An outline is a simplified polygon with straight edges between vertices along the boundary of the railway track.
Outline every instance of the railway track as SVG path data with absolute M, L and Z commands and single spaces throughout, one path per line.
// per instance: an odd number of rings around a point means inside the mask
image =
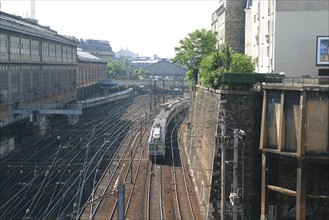
M 128 100 L 119 103 L 112 109 L 108 109 L 109 105 L 98 107 L 87 111 L 82 118 L 81 122 L 75 126 L 53 125 L 53 133 L 49 136 L 43 138 L 15 158 L 9 157 L 1 162 L 1 186 L 3 190 L 1 190 L 0 219 L 28 218 L 32 216 L 39 219 L 65 219 L 68 215 L 72 216 L 78 212 L 87 199 L 87 195 L 93 191 L 94 186 L 94 182 L 98 182 L 113 153 L 118 147 L 125 136 L 132 127 L 133 123 L 139 123 L 139 115 L 146 111 L 145 108 L 141 108 L 141 102 L 146 106 L 147 99 L 145 96 L 134 104 Z M 56 140 L 56 135 L 61 136 L 60 141 Z M 89 116 L 93 115 L 91 122 Z
M 158 161 L 154 164 L 148 159 L 147 144 L 151 125 L 156 112 L 148 113 L 149 96 L 140 96 L 132 100 L 126 100 L 113 104 L 96 107 L 85 111 L 78 124 L 69 126 L 60 120 L 51 123 L 52 133 L 38 140 L 17 156 L 16 160 L 11 156 L 1 162 L 1 177 L 5 177 L 7 181 L 1 181 L 0 185 L 5 190 L 0 192 L 1 199 L 0 208 L 0 219 L 107 219 L 118 219 L 118 186 L 123 183 L 125 187 L 124 202 L 125 200 L 124 215 L 127 219 L 199 219 L 198 209 L 192 193 L 192 198 L 187 197 L 193 190 L 188 177 L 184 180 L 186 176 L 177 143 L 177 129 L 184 117 L 179 117 L 172 126 L 172 131 L 169 135 L 172 146 L 168 148 L 166 154 L 170 155 L 163 161 Z M 187 185 L 184 189 L 182 180 Z M 62 137 L 58 141 L 57 136 Z
M 130 200 L 134 187 L 133 182 L 135 181 L 142 159 L 144 148 L 141 142 L 141 135 L 146 134 L 141 130 L 142 126 L 138 126 L 136 129 L 132 131 L 115 154 L 108 167 L 102 178 L 91 197 L 88 200 L 83 211 L 79 217 L 81 219 L 112 219 L 117 212 L 117 191 L 119 184 L 125 184 L 128 193 L 127 208 L 130 202 Z M 134 163 L 137 167 L 133 166 Z
M 185 162 L 184 157 L 181 153 L 179 147 L 179 141 L 177 135 L 179 126 L 184 121 L 184 116 L 178 116 L 168 127 L 167 136 L 171 137 L 166 145 L 170 147 L 166 149 L 166 158 L 162 161 L 154 161 L 152 172 L 149 173 L 149 180 L 147 212 L 147 219 L 202 219 L 198 206 L 191 178 L 189 176 L 186 171 L 184 164 Z
M 177 219 L 184 219 L 195 220 L 196 216 L 194 210 L 197 207 L 193 207 L 190 193 L 194 191 L 190 189 L 191 185 L 188 184 L 187 179 L 187 175 L 185 170 L 184 162 L 182 162 L 182 155 L 179 149 L 179 141 L 177 141 L 178 125 L 182 123 L 182 119 L 180 119 L 173 129 L 170 136 L 171 140 L 171 144 L 172 164 L 172 171 L 174 183 L 174 188 L 176 201 L 177 213 Z

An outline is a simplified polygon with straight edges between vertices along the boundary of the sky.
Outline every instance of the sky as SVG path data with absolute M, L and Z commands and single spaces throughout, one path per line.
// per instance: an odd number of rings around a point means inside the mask
M 75 38 L 105 40 L 109 41 L 113 51 L 116 52 L 121 49 L 126 49 L 141 56 L 151 56 L 156 55 L 163 58 L 171 58 L 175 56 L 175 52 L 174 48 L 180 46 L 179 41 L 184 38 L 197 29 L 211 29 L 211 21 L 212 13 L 218 8 L 219 0 L 199 0 L 189 1 L 185 0 L 181 1 L 169 0 L 164 1 L 158 0 L 150 0 L 146 1 L 134 0 L 131 1 L 125 0 L 35 0 L 35 17 L 39 22 L 40 25 L 48 26 L 62 35 L 74 36 Z M 31 0 L 0 0 L 1 4 L 1 11 L 11 14 L 24 17 L 31 17 Z

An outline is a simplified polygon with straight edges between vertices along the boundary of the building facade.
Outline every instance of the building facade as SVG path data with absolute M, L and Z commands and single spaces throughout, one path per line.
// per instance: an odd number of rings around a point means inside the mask
M 244 53 L 245 20 L 244 11 L 246 3 L 246 0 L 220 0 L 218 9 L 212 14 L 212 20 L 211 27 L 212 31 L 217 32 L 218 46 L 226 42 L 230 45 L 235 52 Z
M 311 1 L 295 0 L 291 1 L 263 0 L 248 0 L 245 12 L 245 18 L 246 22 L 245 27 L 245 54 L 251 56 L 256 64 L 256 72 L 266 73 L 275 72 L 277 73 L 284 72 L 287 77 L 300 77 L 304 75 L 318 76 L 320 72 L 324 75 L 329 74 L 329 59 L 326 65 L 317 64 L 317 37 L 321 36 L 325 36 L 329 37 L 329 2 L 325 0 L 315 0 Z
M 78 48 L 77 54 L 78 60 L 76 80 L 77 84 L 77 99 L 83 99 L 87 98 L 93 94 L 99 93 L 100 87 L 98 83 L 102 80 L 108 78 L 108 74 L 107 61 L 79 49 Z
M 39 25 L 36 21 L 27 20 L 17 16 L 10 15 L 0 11 L 0 111 L 0 128 L 8 125 L 25 118 L 30 117 L 30 114 L 13 112 L 19 109 L 28 109 L 32 111 L 44 108 L 46 104 L 68 102 L 74 100 L 76 96 L 77 47 L 75 42 L 57 34 L 57 32 L 47 27 Z

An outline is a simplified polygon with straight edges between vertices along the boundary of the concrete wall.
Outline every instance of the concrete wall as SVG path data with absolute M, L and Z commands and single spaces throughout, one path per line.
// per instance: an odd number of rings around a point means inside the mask
M 279 11 L 276 13 L 275 34 L 275 53 L 274 72 L 285 72 L 285 76 L 299 76 L 306 75 L 317 76 L 319 68 L 329 68 L 327 67 L 316 67 L 316 36 L 329 36 L 329 15 L 328 11 Z
M 240 138 L 239 151 L 239 157 L 238 186 L 244 196 L 242 200 L 244 209 L 239 209 L 239 216 L 242 217 L 242 212 L 251 219 L 255 219 L 259 218 L 260 208 L 260 166 L 259 139 L 261 108 L 261 93 L 255 92 L 231 91 L 213 91 L 201 88 L 197 88 L 195 92 L 193 93 L 188 116 L 188 124 L 186 134 L 186 150 L 189 160 L 191 172 L 197 192 L 197 196 L 203 213 L 204 219 L 220 219 L 221 176 L 220 161 L 220 132 L 219 125 L 220 119 L 223 114 L 222 109 L 225 108 L 226 113 L 228 136 L 226 140 L 227 148 L 227 161 L 233 161 L 233 133 L 232 129 L 239 129 L 245 131 L 246 135 L 243 142 Z M 233 174 L 232 163 L 227 164 L 226 187 L 226 192 L 227 198 L 226 203 L 228 220 L 232 217 L 232 207 L 228 198 L 231 188 Z M 226 100 L 225 104 L 222 100 Z

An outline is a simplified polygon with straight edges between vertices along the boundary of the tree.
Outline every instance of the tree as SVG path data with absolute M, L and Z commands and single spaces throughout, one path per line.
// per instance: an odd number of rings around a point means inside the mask
M 226 73 L 229 70 L 232 62 L 233 56 L 235 54 L 233 50 L 229 45 L 228 43 L 223 43 L 220 47 L 218 56 L 220 67 L 223 67 Z
M 148 71 L 147 71 L 144 69 L 135 69 L 135 71 L 136 75 L 140 78 L 145 78 L 149 75 Z
M 223 74 L 226 73 L 238 74 L 239 73 L 254 73 L 254 64 L 252 61 L 251 57 L 246 56 L 246 55 L 234 52 L 230 46 L 225 42 L 219 49 L 219 50 L 210 54 L 203 59 L 200 64 L 201 78 L 201 83 L 203 86 L 212 88 L 216 89 L 220 87 L 223 83 Z M 226 87 L 231 89 L 235 88 L 244 89 L 248 89 L 254 85 L 249 84 L 237 85 L 232 85 L 225 83 Z
M 186 77 L 190 84 L 196 84 L 198 78 L 199 70 L 199 66 L 203 58 L 210 54 L 212 52 L 216 50 L 216 44 L 217 40 L 216 38 L 216 34 L 210 30 L 200 29 L 202 30 L 196 30 L 193 32 L 188 34 L 188 36 L 183 39 L 179 41 L 180 45 L 179 47 L 175 47 L 176 54 L 172 61 L 175 63 L 187 66 L 188 70 L 186 76 Z
M 122 77 L 126 75 L 127 75 L 128 66 L 128 62 L 127 58 L 118 58 L 120 59 L 115 59 L 108 63 L 107 65 L 109 69 L 109 75 L 115 77 Z
M 254 64 L 252 61 L 251 57 L 247 56 L 243 54 L 238 53 L 234 53 L 232 57 L 232 60 L 229 69 L 228 73 L 253 73 L 255 68 L 254 69 Z
M 134 71 L 135 73 L 135 67 L 129 63 L 128 59 L 126 58 L 121 58 L 113 60 L 112 61 L 107 64 L 107 65 L 109 69 L 109 75 L 114 77 L 123 78 L 129 78 L 133 77 L 131 75 Z

